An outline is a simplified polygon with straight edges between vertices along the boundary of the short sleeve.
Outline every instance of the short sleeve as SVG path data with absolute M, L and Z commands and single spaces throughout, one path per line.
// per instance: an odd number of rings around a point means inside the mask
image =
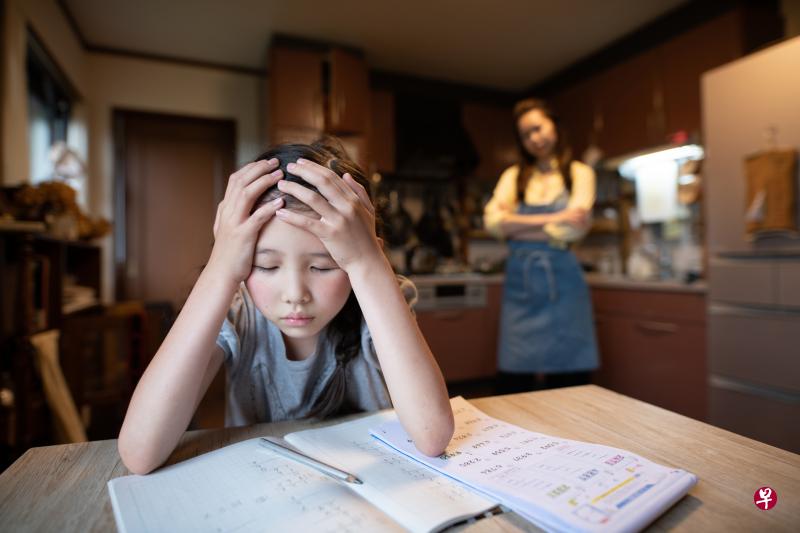
M 516 192 L 517 184 L 517 180 L 519 172 L 518 165 L 514 165 L 509 167 L 502 173 L 494 190 L 492 197 L 484 208 L 483 220 L 485 229 L 491 234 L 500 240 L 505 238 L 500 227 L 500 222 L 502 218 L 504 211 L 510 210 L 515 211 L 517 204 L 517 196 Z
M 572 187 L 566 208 L 581 208 L 591 213 L 595 199 L 596 187 L 596 182 L 594 170 L 586 164 L 574 160 L 571 165 Z M 589 229 L 588 227 L 577 227 L 569 223 L 559 222 L 546 224 L 543 229 L 552 239 L 567 242 L 576 242 L 585 236 Z

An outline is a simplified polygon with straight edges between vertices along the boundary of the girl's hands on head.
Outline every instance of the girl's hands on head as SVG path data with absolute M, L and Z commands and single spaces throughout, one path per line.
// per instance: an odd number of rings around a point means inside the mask
M 215 241 L 208 266 L 213 268 L 226 279 L 235 283 L 242 281 L 248 276 L 252 268 L 254 250 L 259 232 L 263 226 L 283 204 L 283 200 L 279 198 L 261 206 L 251 214 L 255 201 L 270 187 L 279 181 L 283 176 L 277 158 L 266 161 L 262 160 L 247 164 L 230 176 L 224 198 L 218 206 L 213 229 Z
M 298 159 L 296 163 L 290 163 L 286 168 L 293 174 L 304 179 L 318 189 L 318 193 L 302 185 L 284 180 L 278 183 L 278 188 L 283 192 L 290 194 L 312 208 L 320 217 L 319 219 L 284 209 L 277 210 L 276 215 L 283 221 L 310 232 L 321 240 L 335 262 L 346 272 L 361 261 L 368 261 L 381 255 L 381 247 L 375 231 L 375 210 L 364 187 L 355 181 L 349 173 L 345 173 L 341 178 L 331 169 L 308 160 Z

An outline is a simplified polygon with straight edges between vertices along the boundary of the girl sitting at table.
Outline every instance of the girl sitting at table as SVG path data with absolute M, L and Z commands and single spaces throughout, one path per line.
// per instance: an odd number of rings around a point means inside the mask
M 161 465 L 174 449 L 211 382 L 224 362 L 227 377 L 226 426 L 309 418 L 324 418 L 355 411 L 370 411 L 394 406 L 398 418 L 421 452 L 431 456 L 441 454 L 453 434 L 453 418 L 443 377 L 407 303 L 416 292 L 410 281 L 396 276 L 383 253 L 376 231 L 376 218 L 362 171 L 337 148 L 320 142 L 309 145 L 279 145 L 231 175 L 223 201 L 219 204 L 213 230 L 215 242 L 208 261 L 170 331 L 136 387 L 119 435 L 119 454 L 130 471 L 143 475 Z

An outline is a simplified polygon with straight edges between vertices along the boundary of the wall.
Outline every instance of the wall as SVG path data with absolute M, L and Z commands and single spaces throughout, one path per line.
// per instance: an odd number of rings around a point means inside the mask
M 800 36 L 800 0 L 782 0 L 781 5 L 781 9 L 785 24 L 785 34 L 786 38 Z
M 112 114 L 114 108 L 140 111 L 234 120 L 236 124 L 237 163 L 243 164 L 263 150 L 263 120 L 262 103 L 265 99 L 265 80 L 256 76 L 218 69 L 206 68 L 85 51 L 54 0 L 5 0 L 3 58 L 2 145 L 0 184 L 9 185 L 23 183 L 29 180 L 27 130 L 27 88 L 25 78 L 25 55 L 26 25 L 31 27 L 75 89 L 80 99 L 75 108 L 68 141 L 88 161 L 89 175 L 88 211 L 95 216 L 113 217 L 113 182 L 114 176 Z M 103 301 L 111 301 L 114 293 L 112 241 L 109 236 L 100 243 L 103 248 Z
M 86 94 L 88 87 L 88 78 L 86 66 L 86 56 L 79 41 L 72 31 L 55 2 L 51 0 L 6 0 L 4 4 L 2 56 L 3 73 L 2 136 L 0 143 L 2 166 L 0 170 L 0 184 L 13 185 L 26 182 L 29 178 L 29 170 L 27 130 L 28 125 L 27 102 L 27 89 L 25 67 L 27 27 L 31 28 L 54 59 L 72 87 L 81 96 Z M 86 147 L 85 138 L 79 136 L 86 129 L 78 127 L 71 132 L 75 139 L 74 145 Z
M 226 71 L 95 53 L 88 54 L 91 85 L 89 100 L 90 157 L 89 162 L 91 211 L 111 219 L 113 215 L 113 181 L 114 173 L 112 111 L 116 108 L 121 109 L 236 120 L 237 164 L 243 164 L 263 151 L 261 109 L 266 83 L 258 77 Z M 104 300 L 110 300 L 113 293 L 113 264 L 110 237 L 104 244 L 104 265 L 103 274 Z

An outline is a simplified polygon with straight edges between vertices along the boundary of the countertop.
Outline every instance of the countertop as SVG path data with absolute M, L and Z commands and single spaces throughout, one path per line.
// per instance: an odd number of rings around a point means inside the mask
M 622 275 L 612 275 L 596 273 L 586 273 L 585 278 L 590 287 L 632 290 L 644 290 L 691 293 L 707 293 L 707 283 L 702 280 L 689 284 L 674 280 L 661 280 L 645 281 L 635 280 Z M 413 275 L 409 277 L 418 287 L 423 286 L 453 284 L 472 284 L 476 283 L 501 284 L 504 280 L 504 274 L 456 273 L 452 274 L 437 274 Z
M 800 456 L 592 385 L 469 400 L 489 415 L 525 428 L 564 438 L 593 442 L 626 449 L 658 463 L 692 472 L 700 479 L 690 492 L 651 525 L 652 531 L 794 531 L 800 521 Z M 121 463 L 114 439 L 83 443 L 32 448 L 0 475 L 0 531 L 115 531 L 114 519 L 106 485 L 108 480 L 129 473 Z M 249 438 L 266 435 L 279 436 L 291 431 L 313 427 L 309 420 L 187 432 L 169 459 L 170 464 Z M 503 532 L 539 531 L 514 513 L 507 513 L 456 528 L 460 531 Z M 766 485 L 774 489 L 778 496 L 777 505 L 769 511 L 758 510 L 754 503 L 753 492 Z

